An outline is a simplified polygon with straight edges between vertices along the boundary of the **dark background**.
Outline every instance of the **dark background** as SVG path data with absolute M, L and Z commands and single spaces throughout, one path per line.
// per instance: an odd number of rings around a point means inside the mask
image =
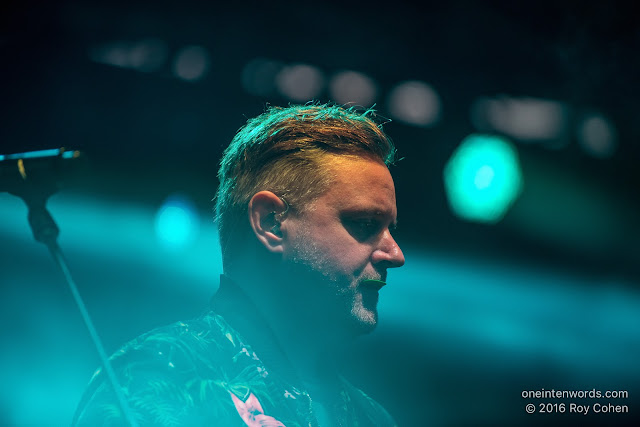
M 396 182 L 400 223 L 396 238 L 405 251 L 407 266 L 390 273 L 390 285 L 381 295 L 381 325 L 375 333 L 360 340 L 345 364 L 345 375 L 386 406 L 401 425 L 632 424 L 640 410 L 640 243 L 638 186 L 640 182 L 639 27 L 633 2 L 478 2 L 457 0 L 426 3 L 301 2 L 243 3 L 70 1 L 9 3 L 0 15 L 1 98 L 0 154 L 66 146 L 85 153 L 81 169 L 65 177 L 63 189 L 51 200 L 50 209 L 62 230 L 60 242 L 108 352 L 148 329 L 199 314 L 216 288 L 220 265 L 211 201 L 217 187 L 216 172 L 221 152 L 245 120 L 262 112 L 267 104 L 284 105 L 295 101 L 274 89 L 258 94 L 246 86 L 247 65 L 258 58 L 317 67 L 327 80 L 341 70 L 356 70 L 377 82 L 376 110 L 393 120 L 384 126 L 404 158 L 392 171 Z M 87 381 L 99 362 L 68 291 L 45 250 L 32 241 L 20 200 L 0 193 L 0 265 L 2 340 L 0 379 L 0 422 L 9 425 L 67 425 Z M 491 225 L 461 220 L 450 211 L 443 183 L 443 168 L 462 139 L 482 129 L 472 118 L 472 107 L 479 97 L 552 100 L 566 111 L 564 130 L 554 140 L 532 142 L 511 138 L 518 151 L 524 182 L 524 191 L 501 222 Z M 630 398 L 610 402 L 629 406 L 630 415 L 525 414 L 521 391 L 546 389 L 629 390 Z M 441 120 L 429 126 L 411 125 L 393 117 L 388 96 L 397 83 L 409 80 L 425 81 L 440 95 Z M 167 198 L 177 194 L 191 202 L 201 223 L 196 240 L 178 250 L 162 247 L 154 233 L 154 216 Z M 578 126 L 593 111 L 606 117 L 615 129 L 615 149 L 605 158 L 594 157 L 580 144 Z M 162 47 L 155 66 L 114 65 L 95 59 L 110 46 L 134 47 L 149 40 Z M 205 49 L 208 67 L 199 79 L 188 81 L 175 74 L 176 57 L 188 45 Z M 312 97 L 323 102 L 333 100 L 327 85 Z

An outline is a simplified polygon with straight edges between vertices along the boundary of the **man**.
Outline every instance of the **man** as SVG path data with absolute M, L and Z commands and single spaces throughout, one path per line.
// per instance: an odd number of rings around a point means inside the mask
M 405 258 L 390 232 L 397 220 L 394 183 L 387 167 L 395 158 L 395 147 L 372 119 L 373 111 L 361 113 L 329 104 L 273 108 L 248 122 L 236 135 L 221 160 L 216 210 L 223 256 L 224 273 L 211 312 L 193 321 L 157 329 L 132 341 L 111 358 L 131 417 L 141 425 L 298 426 L 388 426 L 396 424 L 382 407 L 337 374 L 336 363 L 353 338 L 376 328 L 378 292 L 385 283 L 387 269 L 403 265 Z M 100 372 L 93 379 L 76 414 L 77 425 L 125 423 L 112 388 Z

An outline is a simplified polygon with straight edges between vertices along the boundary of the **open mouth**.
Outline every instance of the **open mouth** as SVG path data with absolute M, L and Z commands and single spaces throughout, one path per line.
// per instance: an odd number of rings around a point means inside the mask
M 364 287 L 368 289 L 372 289 L 377 291 L 381 289 L 382 287 L 386 285 L 385 281 L 370 279 L 366 279 L 368 280 L 365 280 L 361 283 Z

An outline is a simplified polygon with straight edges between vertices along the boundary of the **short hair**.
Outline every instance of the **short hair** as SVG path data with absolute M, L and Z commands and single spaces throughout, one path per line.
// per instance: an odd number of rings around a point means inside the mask
M 223 265 L 226 273 L 232 268 L 233 260 L 245 244 L 250 228 L 248 220 L 248 203 L 258 191 L 270 191 L 283 198 L 299 212 L 303 212 L 307 205 L 325 192 L 333 180 L 321 162 L 329 155 L 347 155 L 372 158 L 388 165 L 395 161 L 396 150 L 392 141 L 383 131 L 379 118 L 373 109 L 361 110 L 329 104 L 308 104 L 285 107 L 270 107 L 260 116 L 250 119 L 237 133 L 223 154 L 218 173 L 219 185 L 216 197 L 216 215 L 223 258 Z

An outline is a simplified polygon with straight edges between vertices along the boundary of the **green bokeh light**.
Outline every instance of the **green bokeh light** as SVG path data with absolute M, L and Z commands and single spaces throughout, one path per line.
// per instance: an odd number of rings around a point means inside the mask
M 501 219 L 522 191 L 523 181 L 516 150 L 506 139 L 497 136 L 489 135 L 472 134 L 463 140 L 451 157 L 444 170 L 444 180 L 447 197 L 453 212 L 459 217 L 472 221 L 494 223 Z

